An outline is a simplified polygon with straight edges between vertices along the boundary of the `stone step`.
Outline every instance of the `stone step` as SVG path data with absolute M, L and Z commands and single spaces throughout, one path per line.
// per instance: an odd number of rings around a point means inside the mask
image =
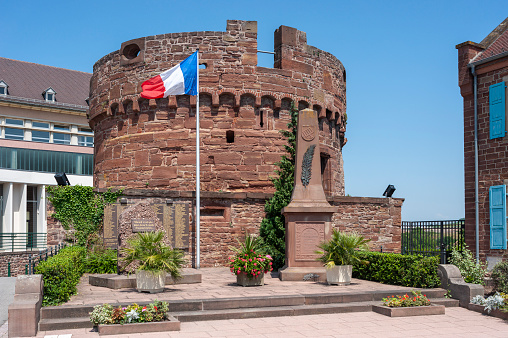
M 258 297 L 210 300 L 202 300 L 195 302 L 202 305 L 198 308 L 185 303 L 181 306 L 171 306 L 170 314 L 182 322 L 231 319 L 253 318 L 308 315 L 313 314 L 358 312 L 367 312 L 372 311 L 372 305 L 380 304 L 380 300 L 373 300 L 353 302 L 307 303 L 302 302 L 303 296 L 272 296 L 264 302 Z M 88 307 L 89 311 L 85 313 L 87 306 L 80 306 L 75 308 L 67 307 L 61 311 L 51 313 L 52 316 L 57 313 L 61 316 L 48 318 L 48 312 L 41 320 L 39 324 L 39 330 L 44 331 L 83 328 L 92 328 L 88 313 L 92 308 Z M 443 298 L 431 298 L 432 303 L 449 307 L 458 306 L 458 300 Z M 316 300 L 323 301 L 323 299 L 319 298 Z M 70 318 L 69 315 L 76 315 Z
M 41 319 L 39 323 L 39 331 L 47 331 L 62 330 L 84 328 L 88 328 L 92 329 L 93 326 L 88 315 L 85 317 L 57 318 L 49 319 Z

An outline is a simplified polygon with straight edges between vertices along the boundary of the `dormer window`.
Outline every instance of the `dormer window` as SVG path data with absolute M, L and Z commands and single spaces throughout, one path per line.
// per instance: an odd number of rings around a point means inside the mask
M 51 102 L 55 102 L 55 97 L 56 93 L 50 86 L 49 88 L 45 90 L 42 94 L 45 100 L 46 101 Z
M 8 95 L 8 87 L 7 83 L 2 80 L 0 80 L 0 95 Z

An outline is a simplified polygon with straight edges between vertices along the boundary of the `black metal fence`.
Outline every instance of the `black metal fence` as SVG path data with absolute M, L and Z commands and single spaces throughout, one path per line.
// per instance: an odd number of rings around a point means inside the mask
M 446 264 L 451 255 L 453 248 L 455 248 L 459 251 L 463 251 L 465 244 L 465 220 L 450 220 L 446 221 L 402 221 L 401 254 L 418 254 L 426 256 L 440 256 L 441 264 Z
M 36 233 L 30 232 L 28 233 L 0 233 L 0 248 L 1 252 L 30 251 L 44 249 L 46 248 L 46 242 L 47 233 Z

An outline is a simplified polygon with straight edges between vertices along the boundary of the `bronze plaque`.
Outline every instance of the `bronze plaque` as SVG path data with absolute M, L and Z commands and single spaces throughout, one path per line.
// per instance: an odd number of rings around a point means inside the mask
M 132 228 L 132 232 L 147 232 L 156 231 L 156 226 L 154 220 L 148 219 L 137 219 L 137 218 L 131 220 Z
M 104 214 L 103 231 L 103 241 L 106 248 L 116 249 L 118 245 L 118 215 L 117 210 L 118 204 L 109 204 L 105 206 Z
M 315 252 L 318 248 L 319 244 L 324 241 L 325 237 L 324 231 L 325 223 L 319 223 L 295 222 L 296 229 L 295 230 L 296 248 L 295 261 L 315 261 L 318 256 Z

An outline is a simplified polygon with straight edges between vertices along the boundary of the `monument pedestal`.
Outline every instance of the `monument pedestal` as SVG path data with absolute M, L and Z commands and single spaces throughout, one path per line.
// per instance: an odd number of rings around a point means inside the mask
M 324 204 L 312 206 L 314 203 L 310 202 L 307 206 L 288 206 L 282 210 L 286 220 L 286 267 L 279 272 L 279 278 L 283 281 L 303 281 L 306 275 L 308 280 L 326 282 L 326 271 L 322 263 L 316 260 L 320 256 L 314 252 L 318 249 L 318 245 L 322 242 L 330 239 L 331 235 L 331 218 L 336 208 Z

